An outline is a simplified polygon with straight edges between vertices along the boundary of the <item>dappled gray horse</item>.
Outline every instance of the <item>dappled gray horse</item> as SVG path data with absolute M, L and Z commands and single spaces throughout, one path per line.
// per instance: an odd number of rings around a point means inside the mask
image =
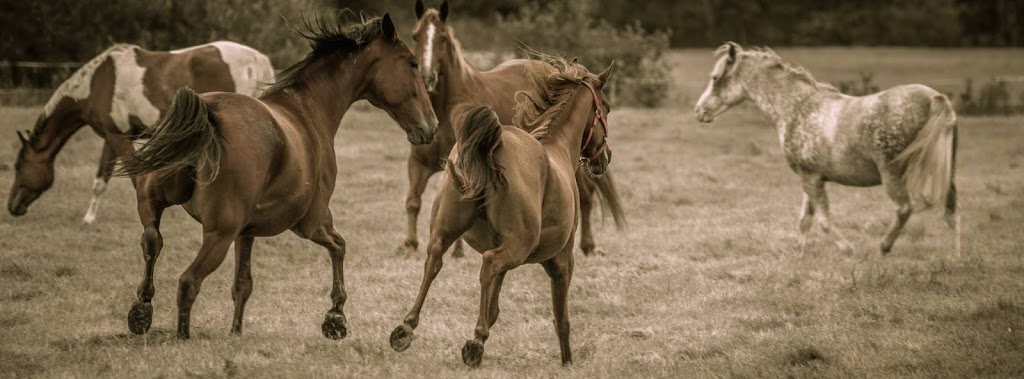
M 881 254 L 887 254 L 912 213 L 927 209 L 941 202 L 945 202 L 945 220 L 954 231 L 954 256 L 960 257 L 960 234 L 954 175 L 957 138 L 956 116 L 948 97 L 924 85 L 903 85 L 863 97 L 846 96 L 830 85 L 817 82 L 806 70 L 785 63 L 770 49 L 745 49 L 730 41 L 717 49 L 715 55 L 723 54 L 715 64 L 708 87 L 698 101 L 695 110 L 698 121 L 707 123 L 733 106 L 749 99 L 775 124 L 788 165 L 801 176 L 804 195 L 800 225 L 802 249 L 808 232 L 816 218 L 826 233 L 832 234 L 840 248 L 849 251 L 852 245 L 832 226 L 824 184 L 829 181 L 845 185 L 864 187 L 883 184 L 889 197 L 899 206 L 896 215 L 881 245 Z

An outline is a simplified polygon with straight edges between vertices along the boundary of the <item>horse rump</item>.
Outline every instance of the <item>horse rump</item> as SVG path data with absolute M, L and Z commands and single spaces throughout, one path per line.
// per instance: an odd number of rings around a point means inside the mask
M 190 168 L 197 173 L 207 167 L 209 174 L 204 182 L 212 182 L 218 174 L 226 144 L 214 116 L 210 113 L 206 102 L 189 87 L 183 87 L 177 91 L 172 104 L 167 113 L 152 129 L 151 137 L 138 148 L 125 154 L 115 174 L 121 176 L 137 176 L 164 169 L 175 170 Z
M 955 138 L 957 122 L 955 111 L 947 97 L 943 95 L 932 96 L 930 108 L 930 118 L 911 143 L 893 159 L 893 164 L 904 169 L 902 178 L 913 207 L 918 210 L 927 209 L 934 205 L 944 202 L 949 195 L 954 173 L 956 143 Z
M 453 124 L 460 125 L 457 140 L 457 159 L 449 164 L 449 172 L 459 186 L 464 200 L 477 200 L 485 198 L 489 193 L 505 187 L 507 183 L 502 173 L 503 169 L 498 162 L 494 152 L 502 145 L 501 132 L 501 125 L 498 117 L 491 107 L 483 105 L 477 105 L 454 110 L 453 114 L 464 117 Z

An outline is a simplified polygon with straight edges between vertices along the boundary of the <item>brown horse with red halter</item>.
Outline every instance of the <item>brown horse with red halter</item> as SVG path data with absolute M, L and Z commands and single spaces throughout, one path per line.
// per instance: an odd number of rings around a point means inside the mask
M 252 290 L 250 256 L 255 237 L 270 237 L 289 230 L 328 249 L 333 272 L 332 304 L 321 327 L 326 338 L 341 339 L 348 333 L 343 308 L 346 299 L 343 266 L 347 243 L 335 229 L 329 204 L 336 184 L 337 166 L 334 143 L 341 119 L 353 102 L 363 99 L 384 110 L 405 130 L 411 144 L 430 143 L 437 123 L 423 84 L 417 76 L 415 55 L 399 40 L 390 16 L 385 16 L 350 25 L 320 21 L 304 35 L 313 49 L 306 58 L 283 71 L 265 95 L 258 99 L 238 94 L 218 92 L 199 95 L 188 89 L 180 90 L 168 115 L 157 125 L 151 139 L 123 162 L 122 175 L 136 175 L 139 217 L 144 228 L 142 244 L 146 270 L 128 319 L 131 332 L 146 333 L 152 323 L 153 269 L 163 243 L 159 228 L 162 212 L 168 207 L 179 204 L 203 226 L 203 242 L 196 258 L 180 277 L 178 292 L 178 337 L 189 338 L 190 311 L 205 278 L 221 264 L 234 241 L 237 262 L 232 296 L 236 304 L 231 332 L 241 333 L 244 306 Z
M 515 105 L 514 94 L 519 91 L 536 91 L 528 77 L 530 71 L 551 69 L 541 61 L 518 59 L 507 61 L 489 71 L 481 72 L 467 62 L 452 29 L 448 24 L 449 6 L 446 0 L 436 9 L 427 9 L 421 0 L 417 0 L 415 10 L 418 21 L 412 33 L 416 42 L 415 52 L 421 63 L 420 72 L 430 94 L 433 108 L 439 119 L 438 133 L 433 143 L 412 148 L 408 160 L 409 189 L 406 199 L 407 220 L 406 239 L 399 248 L 408 257 L 415 254 L 419 245 L 417 233 L 417 219 L 422 205 L 422 196 L 430 177 L 443 169 L 445 160 L 455 143 L 455 131 L 450 114 L 452 110 L 463 104 L 482 104 L 490 106 L 503 124 L 511 124 Z M 619 228 L 625 225 L 624 212 L 611 173 L 592 179 L 578 172 L 581 201 L 582 220 L 581 227 L 581 250 L 588 255 L 598 252 L 593 236 L 591 224 L 591 212 L 596 204 L 595 197 L 605 202 Z M 456 242 L 454 256 L 461 256 L 462 244 Z
M 480 366 L 486 341 L 499 313 L 498 298 L 505 275 L 509 270 L 527 263 L 541 263 L 551 280 L 554 319 L 563 365 L 571 362 L 567 297 L 573 271 L 575 235 L 579 220 L 579 195 L 576 182 L 576 172 L 596 177 L 606 172 L 612 153 L 607 143 L 607 126 L 603 116 L 608 104 L 600 90 L 610 77 L 611 67 L 598 75 L 591 74 L 583 66 L 548 57 L 554 69 L 532 74 L 538 92 L 524 97 L 516 114 L 516 126 L 502 126 L 496 113 L 490 107 L 464 105 L 468 112 L 456 108 L 452 115 L 465 117 L 457 137 L 457 144 L 450 154 L 443 181 L 434 204 L 423 280 L 414 304 L 403 323 L 391 333 L 390 342 L 395 351 L 403 351 L 409 347 L 428 291 L 441 268 L 444 252 L 460 236 L 475 250 L 483 252 L 480 276 L 481 296 L 474 339 L 467 341 L 462 350 L 463 362 L 470 366 Z
M 106 189 L 117 156 L 127 151 L 130 140 L 149 129 L 170 106 L 176 89 L 187 86 L 198 92 L 221 91 L 257 96 L 273 81 L 274 72 L 268 58 L 257 50 L 233 42 L 219 41 L 171 51 L 149 51 L 134 45 L 122 44 L 114 45 L 88 62 L 58 87 L 44 107 L 32 131 L 18 136 L 23 145 L 17 157 L 15 177 L 8 201 L 8 211 L 15 216 L 24 215 L 31 204 L 52 185 L 54 178 L 54 160 L 66 142 L 83 126 L 88 125 L 105 141 L 92 191 L 93 196 L 83 221 L 90 224 L 95 220 L 100 196 Z

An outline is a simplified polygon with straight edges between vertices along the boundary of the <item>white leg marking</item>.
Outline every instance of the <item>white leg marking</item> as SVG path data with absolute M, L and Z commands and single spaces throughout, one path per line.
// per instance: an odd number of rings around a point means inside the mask
M 82 220 L 87 224 L 91 224 L 95 221 L 99 203 L 99 196 L 106 191 L 107 182 L 97 177 L 94 181 L 92 189 L 93 195 L 86 213 Z

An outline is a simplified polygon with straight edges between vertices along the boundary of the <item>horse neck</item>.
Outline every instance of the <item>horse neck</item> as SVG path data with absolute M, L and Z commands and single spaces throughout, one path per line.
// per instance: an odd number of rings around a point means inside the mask
M 587 106 L 583 104 L 582 89 L 577 89 L 571 96 L 569 100 L 562 104 L 563 109 L 551 120 L 547 136 L 540 140 L 548 154 L 556 153 L 565 157 L 573 164 L 578 161 L 581 155 L 581 146 L 584 132 L 588 123 L 586 116 L 591 112 L 582 112 L 578 110 Z
M 75 133 L 86 124 L 82 117 L 82 104 L 69 98 L 61 99 L 48 115 L 44 114 L 43 126 L 32 131 L 33 149 L 44 153 L 48 158 L 52 159 Z
M 366 73 L 369 67 L 369 62 L 359 58 L 357 52 L 354 56 L 345 58 L 341 68 L 337 68 L 337 74 L 324 76 L 323 74 L 310 73 L 303 77 L 297 85 L 290 89 L 268 96 L 267 102 L 288 109 L 309 132 L 332 141 L 337 132 L 343 117 L 352 104 L 361 98 L 366 89 Z
M 752 74 L 747 78 L 745 88 L 750 99 L 769 119 L 779 130 L 781 134 L 797 118 L 805 116 L 820 105 L 820 100 L 826 91 L 820 89 L 814 84 L 783 71 Z
M 440 115 L 439 110 L 447 116 L 449 110 L 453 108 L 458 102 L 465 101 L 466 97 L 471 97 L 481 88 L 483 83 L 480 79 L 480 72 L 467 61 L 461 53 L 461 49 L 453 46 L 448 53 L 448 57 L 442 65 L 443 75 L 443 79 L 438 85 L 437 91 L 439 95 L 438 97 L 444 101 L 436 102 L 435 109 L 435 113 Z

